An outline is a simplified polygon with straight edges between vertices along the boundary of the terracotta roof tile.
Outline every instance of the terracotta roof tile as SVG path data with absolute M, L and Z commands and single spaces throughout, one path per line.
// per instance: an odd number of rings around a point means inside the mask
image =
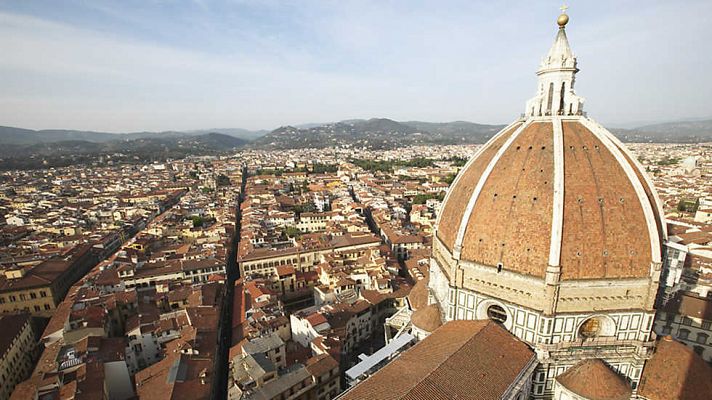
M 436 304 L 431 304 L 415 311 L 411 317 L 411 321 L 414 326 L 427 332 L 432 332 L 442 325 L 441 312 L 439 306 Z
M 444 325 L 379 371 L 344 395 L 343 400 L 375 398 L 382 400 L 409 399 L 418 400 L 457 399 L 500 399 L 519 374 L 534 358 L 534 354 L 529 347 L 494 322 L 488 321 L 453 321 Z
M 638 390 L 638 394 L 650 400 L 709 400 L 712 389 L 712 367 L 708 364 L 690 348 L 676 341 L 668 336 L 658 341 L 654 355 L 645 365 Z
M 560 375 L 556 377 L 557 381 L 568 390 L 584 398 L 592 400 L 630 400 L 632 389 L 627 383 L 624 378 L 617 374 L 600 359 L 587 359 L 578 363 Z
M 422 279 L 416 283 L 408 296 L 408 300 L 410 301 L 411 306 L 415 311 L 428 305 L 428 299 L 429 295 L 428 290 L 428 279 Z

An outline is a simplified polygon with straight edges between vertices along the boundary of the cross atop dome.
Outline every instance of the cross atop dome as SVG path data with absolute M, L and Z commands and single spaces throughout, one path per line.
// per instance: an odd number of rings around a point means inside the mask
M 559 8 L 562 12 L 562 14 L 558 17 L 557 22 L 561 29 L 568 23 L 569 19 L 568 14 L 567 16 L 566 12 L 569 7 L 564 4 Z
M 529 117 L 559 115 L 581 115 L 584 99 L 576 95 L 574 91 L 575 76 L 578 71 L 577 64 L 577 59 L 570 47 L 567 37 L 565 27 L 569 21 L 569 17 L 566 13 L 568 7 L 564 4 L 561 8 L 562 13 L 557 20 L 559 28 L 554 42 L 547 55 L 541 62 L 537 71 L 538 79 L 538 91 L 536 96 L 528 101 L 526 105 L 525 115 Z

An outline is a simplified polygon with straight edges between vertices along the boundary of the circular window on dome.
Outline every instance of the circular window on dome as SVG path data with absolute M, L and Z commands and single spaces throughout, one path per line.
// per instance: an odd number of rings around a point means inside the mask
M 590 338 L 599 336 L 602 330 L 602 321 L 598 318 L 590 318 L 583 323 L 579 329 L 579 333 L 582 337 L 586 338 Z
M 611 319 L 604 316 L 596 316 L 586 319 L 580 326 L 578 332 L 580 338 L 586 339 L 604 336 L 612 336 L 615 332 L 615 324 Z
M 487 315 L 489 319 L 500 324 L 504 324 L 507 320 L 507 314 L 505 310 L 500 306 L 495 304 L 488 307 L 487 310 Z

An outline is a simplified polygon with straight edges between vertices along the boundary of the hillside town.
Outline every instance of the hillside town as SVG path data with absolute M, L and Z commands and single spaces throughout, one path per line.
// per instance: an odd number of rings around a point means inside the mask
M 195 157 L 144 165 L 112 165 L 5 172 L 0 175 L 0 313 L 2 353 L 0 399 L 84 399 L 189 398 L 270 399 L 334 399 L 439 326 L 439 318 L 411 318 L 416 310 L 428 307 L 427 287 L 433 232 L 444 196 L 464 162 L 477 152 L 479 145 L 447 145 L 364 152 L 349 148 L 307 149 L 277 151 L 247 150 L 228 156 Z M 653 181 L 663 203 L 670 240 L 665 253 L 668 260 L 654 331 L 661 336 L 672 336 L 712 364 L 712 144 L 633 144 L 629 145 Z

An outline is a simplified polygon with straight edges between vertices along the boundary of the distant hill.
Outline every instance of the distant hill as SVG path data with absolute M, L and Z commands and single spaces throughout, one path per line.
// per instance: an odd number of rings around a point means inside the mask
M 647 125 L 631 129 L 613 129 L 612 131 L 624 141 L 631 142 L 656 142 L 679 143 L 689 143 L 708 142 L 712 141 L 712 120 L 697 120 L 695 121 L 689 121 L 671 122 Z
M 485 125 L 466 122 L 434 123 L 413 121 L 405 122 L 399 122 L 384 118 L 374 118 L 366 120 L 349 120 L 315 126 L 300 128 L 289 126 L 281 127 L 254 141 L 251 145 L 260 148 L 273 148 L 278 149 L 337 146 L 341 145 L 374 149 L 400 147 L 405 145 L 428 144 L 481 143 L 488 139 L 504 126 L 500 125 Z
M 0 144 L 26 144 L 49 143 L 74 140 L 100 143 L 118 140 L 127 140 L 147 138 L 154 139 L 176 138 L 200 136 L 211 133 L 217 133 L 249 141 L 253 140 L 269 132 L 268 130 L 254 131 L 239 128 L 219 129 L 211 129 L 192 131 L 137 132 L 125 133 L 112 133 L 89 131 L 67 130 L 32 130 L 19 128 L 0 126 Z
M 49 143 L 53 142 L 77 140 L 84 141 L 100 142 L 112 140 L 117 135 L 109 133 L 85 131 L 63 130 L 43 130 L 39 131 L 10 127 L 0 126 L 0 144 L 26 144 Z
M 216 128 L 212 129 L 197 130 L 188 132 L 188 133 L 193 134 L 219 133 L 231 136 L 249 141 L 251 141 L 265 135 L 265 134 L 269 133 L 269 130 L 250 130 L 239 128 Z
M 444 138 L 452 139 L 456 142 L 475 143 L 484 143 L 492 137 L 506 125 L 491 125 L 481 124 L 464 121 L 458 121 L 442 123 L 438 123 L 415 121 L 407 121 L 402 123 L 413 127 L 422 132 L 427 132 L 439 135 Z
M 155 132 L 136 132 L 123 134 L 88 131 L 66 130 L 32 130 L 19 128 L 0 126 L 0 144 L 26 144 L 51 143 L 65 141 L 85 141 L 89 142 L 100 143 L 118 140 L 127 140 L 145 138 L 165 138 L 186 137 L 196 135 L 191 133 L 173 131 Z
M 44 157 L 44 165 L 68 165 L 72 162 L 87 162 L 97 155 L 117 153 L 128 155 L 138 160 L 177 157 L 182 157 L 191 154 L 212 154 L 249 145 L 254 148 L 273 149 L 342 146 L 373 149 L 386 149 L 419 144 L 445 144 L 484 143 L 505 125 L 491 125 L 460 121 L 440 123 L 417 121 L 400 122 L 385 118 L 347 120 L 333 123 L 286 126 L 270 131 L 254 131 L 237 128 L 212 129 L 182 132 L 178 131 L 117 133 L 69 130 L 34 130 L 0 126 L 0 168 L 31 167 L 37 164 L 39 157 Z M 661 123 L 646 125 L 631 129 L 610 129 L 625 142 L 695 143 L 712 141 L 712 119 Z
M 484 143 L 496 134 L 505 125 L 490 125 L 461 121 L 438 123 L 415 121 L 400 122 L 383 118 L 376 118 L 367 120 L 350 120 L 319 125 L 307 124 L 301 127 L 287 126 L 279 128 L 253 141 L 250 145 L 257 148 L 276 149 L 341 146 L 363 147 L 371 149 L 391 148 L 419 144 L 445 144 Z M 712 120 L 699 120 L 697 121 L 673 122 L 642 126 L 634 129 L 610 129 L 614 134 L 626 142 L 690 143 L 707 142 L 712 141 Z
M 182 149 L 198 151 L 205 150 L 216 151 L 232 149 L 241 147 L 247 143 L 245 140 L 217 133 L 209 133 L 204 135 L 172 137 L 152 137 L 117 140 L 102 142 L 94 142 L 83 140 L 65 140 L 54 142 L 42 142 L 28 145 L 22 144 L 6 144 L 0 147 L 0 157 L 17 157 L 31 155 L 76 154 L 147 151 L 160 151 Z
M 281 127 L 254 141 L 251 146 L 262 148 L 273 148 L 278 149 L 339 146 L 343 145 L 361 147 L 378 148 L 397 147 L 399 143 L 404 144 L 418 143 L 419 135 L 416 129 L 389 119 L 379 118 L 374 118 L 367 120 L 355 120 L 333 123 L 307 128 L 298 128 L 291 126 Z
M 28 144 L 5 143 L 0 148 L 0 169 L 31 169 L 45 167 L 55 167 L 112 160 L 116 162 L 140 162 L 182 158 L 191 155 L 211 155 L 245 146 L 246 140 L 214 132 L 201 135 L 188 136 L 187 134 L 174 135 L 168 134 L 158 134 L 147 137 L 137 137 L 133 135 L 115 135 L 121 138 L 107 141 L 66 140 Z
M 248 143 L 248 141 L 244 139 L 221 133 L 212 132 L 202 135 L 194 136 L 180 139 L 179 142 L 182 141 L 195 144 L 211 150 L 220 150 L 233 149 L 241 147 Z

